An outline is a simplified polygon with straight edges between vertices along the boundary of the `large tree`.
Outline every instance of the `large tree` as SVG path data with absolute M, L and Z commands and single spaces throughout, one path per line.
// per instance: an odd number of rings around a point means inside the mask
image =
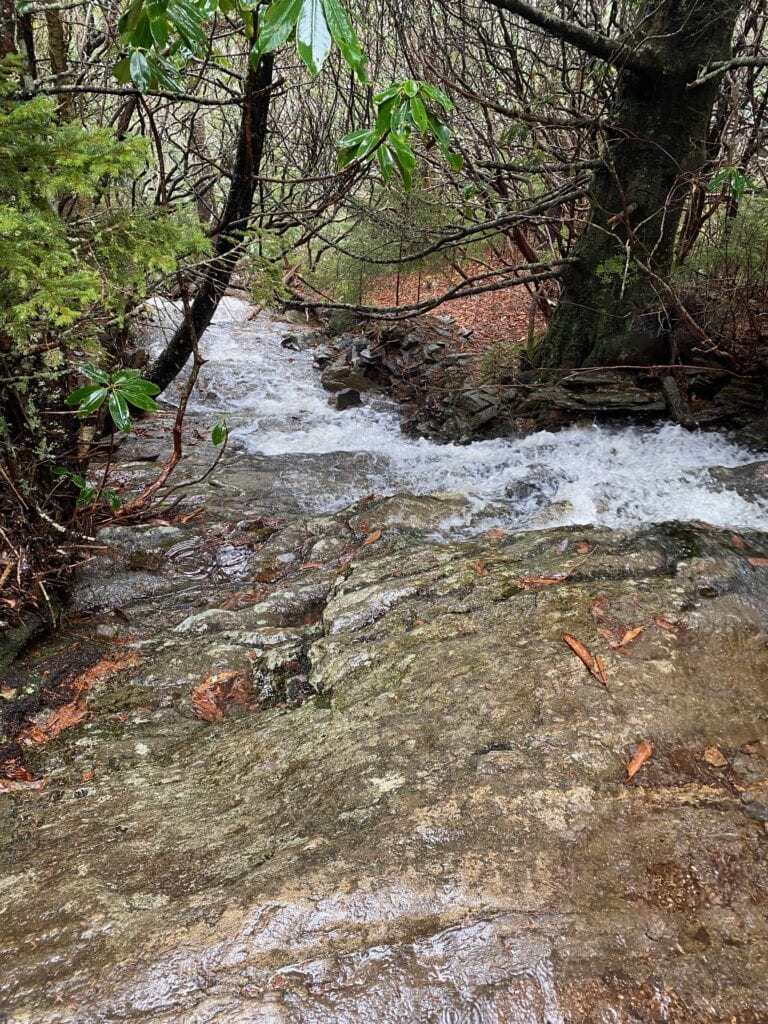
M 648 355 L 650 337 L 664 333 L 675 310 L 667 287 L 680 220 L 693 177 L 705 159 L 705 143 L 720 79 L 706 70 L 728 60 L 736 22 L 743 5 L 735 0 L 650 0 L 637 6 L 636 21 L 628 34 L 616 39 L 545 13 L 518 0 L 488 0 L 493 6 L 510 11 L 586 53 L 613 65 L 618 72 L 613 101 L 606 115 L 601 160 L 590 185 L 591 211 L 570 263 L 561 270 L 562 296 L 538 354 L 542 365 L 565 366 L 643 361 Z

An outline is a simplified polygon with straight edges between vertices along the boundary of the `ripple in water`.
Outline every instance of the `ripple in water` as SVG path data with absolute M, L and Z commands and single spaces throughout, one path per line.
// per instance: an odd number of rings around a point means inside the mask
M 475 516 L 483 511 L 483 529 L 492 521 L 511 529 L 576 524 L 629 527 L 652 522 L 702 520 L 717 526 L 768 530 L 768 503 L 748 501 L 733 491 L 722 489 L 707 471 L 714 466 L 736 467 L 756 461 L 753 453 L 715 433 L 691 433 L 673 424 L 650 427 L 575 427 L 555 433 L 542 431 L 523 438 L 480 441 L 467 445 L 442 445 L 401 435 L 396 408 L 380 398 L 366 399 L 364 406 L 339 413 L 331 407 L 312 364 L 312 354 L 283 350 L 280 338 L 296 328 L 262 316 L 247 321 L 251 307 L 230 298 L 204 337 L 204 353 L 210 361 L 204 368 L 195 408 L 200 411 L 225 411 L 234 436 L 251 452 L 291 461 L 298 457 L 304 507 L 315 511 L 334 510 L 373 492 L 387 495 L 405 491 L 419 495 L 447 492 L 465 495 Z M 328 487 L 329 455 L 339 454 L 339 465 L 351 463 L 347 453 L 364 453 L 354 473 L 345 468 L 342 487 Z M 314 474 L 312 456 L 322 456 Z

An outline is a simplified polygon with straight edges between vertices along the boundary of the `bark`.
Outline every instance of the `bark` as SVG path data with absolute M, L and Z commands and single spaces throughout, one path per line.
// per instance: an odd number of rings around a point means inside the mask
M 266 138 L 274 58 L 269 54 L 262 57 L 256 70 L 250 69 L 247 78 L 237 150 L 227 201 L 217 228 L 214 252 L 191 307 L 190 315 L 178 328 L 169 343 L 146 376 L 164 390 L 182 369 L 192 353 L 193 341 L 200 337 L 209 324 L 228 285 L 240 254 L 239 246 L 245 236 L 252 213 L 258 175 Z
M 718 86 L 715 78 L 691 90 L 701 67 L 727 57 L 740 4 L 732 0 L 662 0 L 651 0 L 641 9 L 640 17 L 649 41 L 643 48 L 645 58 L 651 50 L 654 57 L 647 69 L 619 69 L 616 96 L 607 120 L 612 127 L 604 136 L 604 164 L 595 172 L 591 189 L 592 212 L 574 251 L 576 262 L 563 270 L 561 300 L 536 358 L 542 366 L 570 366 L 667 361 L 666 338 L 669 298 L 659 286 L 671 269 L 677 233 L 692 174 L 705 160 L 704 148 Z

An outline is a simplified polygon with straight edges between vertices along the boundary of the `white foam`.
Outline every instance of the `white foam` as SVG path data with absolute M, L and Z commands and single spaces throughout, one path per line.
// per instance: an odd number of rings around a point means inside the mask
M 252 308 L 231 299 L 232 305 L 206 333 L 202 348 L 209 361 L 204 368 L 196 408 L 227 411 L 234 433 L 250 451 L 272 456 L 301 456 L 306 471 L 303 503 L 314 509 L 339 507 L 373 491 L 389 494 L 405 491 L 421 495 L 448 491 L 466 494 L 476 511 L 491 505 L 494 519 L 510 528 L 590 523 L 612 527 L 628 527 L 650 522 L 702 520 L 723 527 L 768 529 L 768 507 L 721 488 L 708 471 L 709 467 L 742 465 L 755 461 L 754 454 L 715 433 L 692 433 L 672 424 L 650 427 L 575 427 L 555 433 L 542 431 L 520 439 L 487 440 L 465 445 L 442 445 L 401 435 L 396 408 L 379 398 L 367 399 L 362 407 L 340 412 L 333 409 L 312 365 L 312 354 L 283 350 L 279 340 L 291 327 L 262 316 L 244 323 Z M 308 456 L 347 452 L 374 456 L 341 488 L 324 488 L 321 476 L 314 480 Z

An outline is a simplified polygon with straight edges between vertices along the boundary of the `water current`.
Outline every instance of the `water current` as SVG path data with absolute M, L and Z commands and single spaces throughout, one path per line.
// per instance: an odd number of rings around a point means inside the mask
M 299 505 L 314 513 L 333 511 L 371 493 L 386 495 L 397 493 L 462 495 L 467 500 L 466 513 L 445 521 L 444 530 L 470 532 L 496 524 L 512 531 L 578 523 L 622 528 L 663 521 L 702 521 L 721 527 L 768 530 L 768 503 L 749 500 L 722 486 L 709 472 L 710 468 L 743 466 L 758 460 L 756 454 L 718 433 L 687 431 L 671 423 L 653 427 L 586 425 L 555 432 L 542 431 L 521 438 L 486 440 L 464 445 L 445 445 L 402 435 L 397 407 L 382 396 L 364 397 L 362 406 L 341 412 L 333 408 L 313 366 L 312 353 L 287 351 L 280 341 L 296 327 L 266 315 L 256 315 L 248 304 L 228 297 L 202 340 L 202 351 L 207 359 L 191 409 L 202 416 L 224 414 L 230 426 L 233 447 L 279 462 L 282 475 L 294 488 Z M 156 344 L 168 326 L 169 307 L 158 303 Z

